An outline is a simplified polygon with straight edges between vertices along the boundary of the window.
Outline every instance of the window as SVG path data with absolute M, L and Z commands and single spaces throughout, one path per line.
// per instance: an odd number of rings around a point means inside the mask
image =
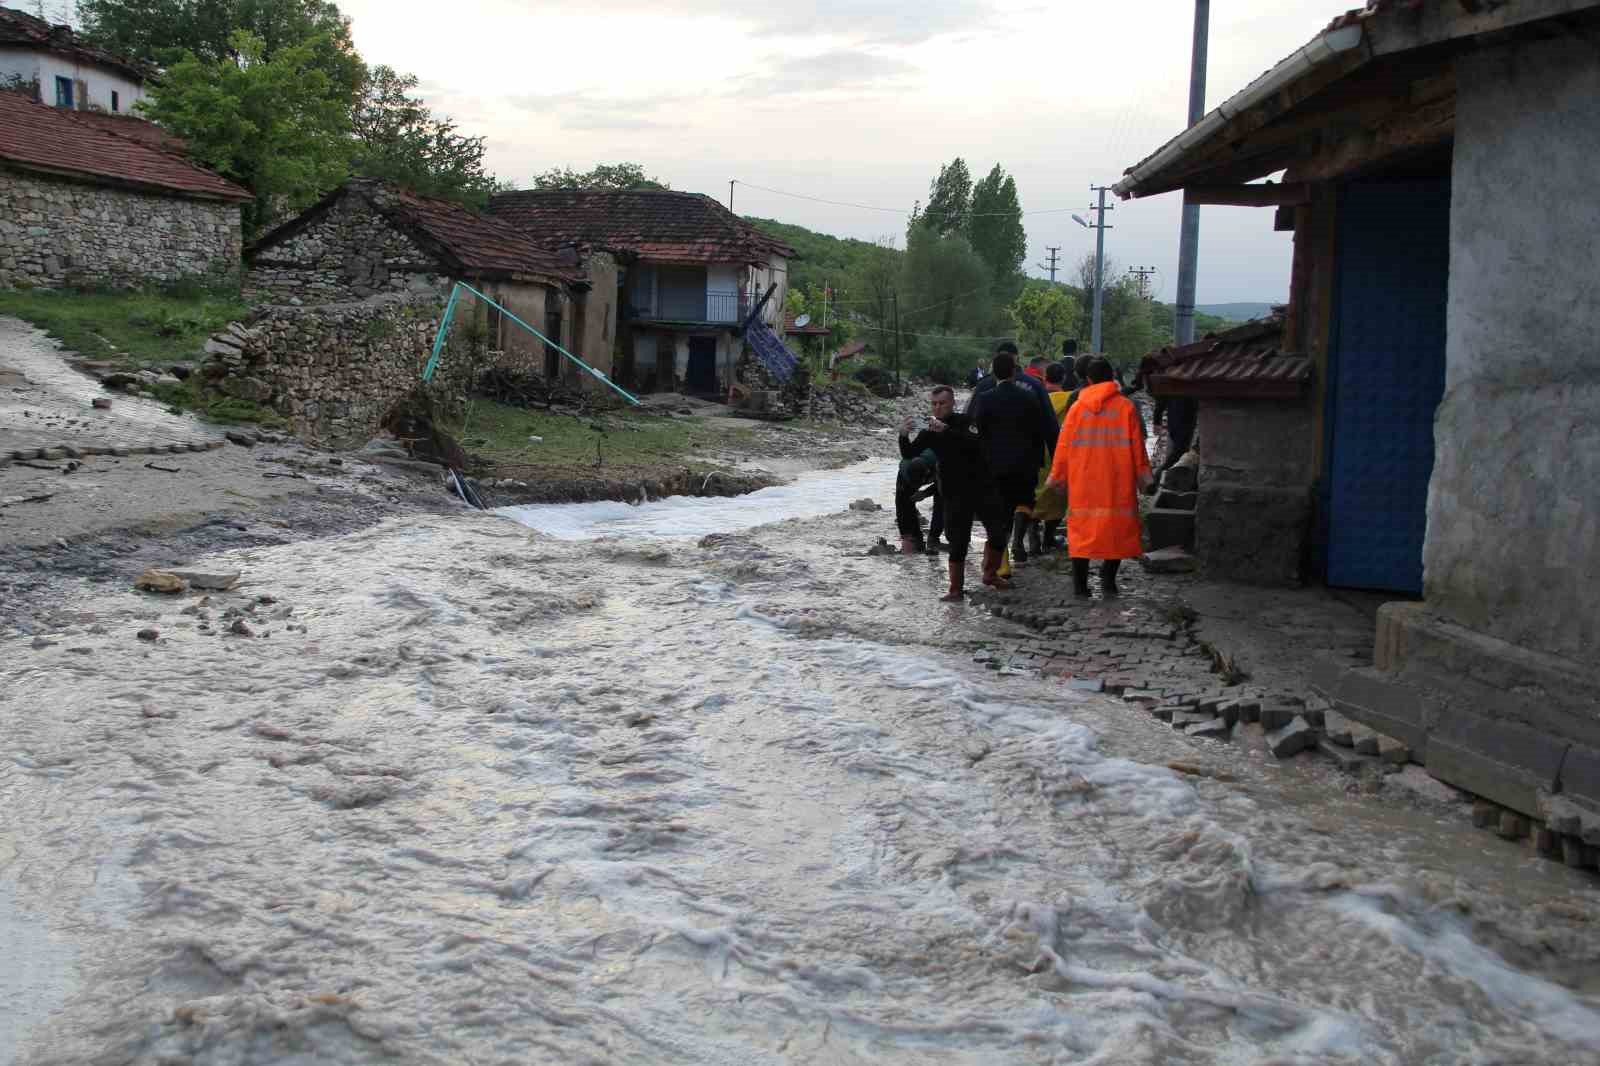
M 110 93 L 111 112 L 120 112 L 120 100 L 118 91 L 114 90 Z
M 74 108 L 74 83 L 70 77 L 57 76 L 55 80 L 56 90 L 56 107 L 69 108 Z

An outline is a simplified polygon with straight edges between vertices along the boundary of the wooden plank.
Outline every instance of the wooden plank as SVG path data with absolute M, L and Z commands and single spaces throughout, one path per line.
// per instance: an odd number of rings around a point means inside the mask
M 1455 100 L 1453 96 L 1447 99 L 1434 101 L 1410 111 L 1399 114 L 1370 129 L 1326 146 L 1314 156 L 1297 162 L 1294 168 L 1295 180 L 1306 182 L 1326 181 L 1349 174 L 1399 154 L 1439 144 L 1453 137 L 1455 122 Z
M 1425 4 L 1415 8 L 1395 10 L 1365 19 L 1365 35 L 1375 57 L 1419 49 L 1459 39 L 1500 32 L 1540 21 L 1596 12 L 1600 7 L 1596 0 L 1460 0 L 1454 3 Z
M 1235 206 L 1273 206 L 1296 205 L 1310 202 L 1309 187 L 1302 182 L 1292 183 L 1269 183 L 1259 184 L 1217 185 L 1190 185 L 1184 189 L 1185 202 L 1189 204 Z

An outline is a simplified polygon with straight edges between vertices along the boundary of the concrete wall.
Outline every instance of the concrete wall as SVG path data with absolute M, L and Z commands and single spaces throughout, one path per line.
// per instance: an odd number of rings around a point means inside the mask
M 1313 436 L 1313 413 L 1308 401 L 1200 400 L 1197 432 L 1201 452 L 1194 547 L 1208 574 L 1257 584 L 1298 585 L 1310 526 Z
M 1593 170 L 1600 153 L 1600 50 L 1571 36 L 1533 43 L 1517 43 L 1466 54 L 1457 61 L 1458 94 L 1452 195 L 1446 391 L 1435 421 L 1436 460 L 1430 488 L 1425 549 L 1425 596 L 1432 611 L 1502 640 L 1583 661 L 1593 661 L 1600 637 L 1600 427 L 1600 187 Z
M 190 278 L 237 276 L 242 246 L 239 204 L 119 189 L 0 169 L 0 288 L 24 286 L 102 286 L 129 288 Z

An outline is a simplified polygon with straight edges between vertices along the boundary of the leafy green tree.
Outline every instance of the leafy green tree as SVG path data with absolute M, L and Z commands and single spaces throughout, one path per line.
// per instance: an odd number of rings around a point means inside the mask
M 203 61 L 245 60 L 236 43 L 236 33 L 246 31 L 259 45 L 259 59 L 272 60 L 283 51 L 300 48 L 313 40 L 307 69 L 318 69 L 327 79 L 327 90 L 351 107 L 358 95 L 367 71 L 351 39 L 350 22 L 334 3 L 323 0 L 77 0 L 84 38 L 113 52 L 157 65 L 175 64 L 186 52 Z
M 356 175 L 393 181 L 425 195 L 458 200 L 479 207 L 495 189 L 495 179 L 483 171 L 484 138 L 461 136 L 452 122 L 434 117 L 422 101 L 412 95 L 417 85 L 416 75 L 400 74 L 385 65 L 370 69 L 352 116 L 352 131 L 355 141 L 352 169 Z
M 993 324 L 996 317 L 992 301 L 993 273 L 963 235 L 941 236 L 932 225 L 920 225 L 911 230 L 903 263 L 903 282 L 901 288 L 901 329 L 916 331 L 929 324 L 944 332 L 955 332 L 958 326 L 964 329 L 985 329 Z
M 1022 219 L 1022 210 L 1014 179 L 998 164 L 973 187 L 966 234 L 975 251 L 986 261 L 996 280 L 996 298 L 1003 302 L 1012 299 L 1022 288 L 1023 275 L 1022 265 L 1026 255 L 1027 239 Z
M 646 174 L 642 166 L 636 163 L 625 162 L 616 164 L 600 164 L 585 172 L 578 172 L 566 167 L 556 167 L 533 176 L 531 187 L 536 190 L 565 189 L 595 189 L 616 191 L 669 190 L 668 184 Z
M 1143 296 L 1135 279 L 1127 276 L 1113 259 L 1107 256 L 1104 269 L 1104 289 L 1102 299 L 1102 350 L 1118 367 L 1137 362 L 1144 354 L 1170 340 L 1170 329 L 1164 334 L 1156 328 L 1150 301 Z M 1095 258 L 1092 253 L 1081 258 L 1076 272 L 1082 309 L 1076 332 L 1086 350 L 1092 336 L 1092 319 Z
M 149 117 L 186 140 L 191 156 L 222 174 L 251 188 L 256 198 L 243 212 L 246 240 L 253 238 L 273 217 L 300 211 L 348 175 L 352 146 L 349 107 L 338 97 L 320 60 L 318 42 L 314 38 L 266 57 L 266 43 L 246 30 L 233 35 L 229 55 L 205 60 L 190 53 L 172 65 L 138 106 Z
M 1029 285 L 1018 297 L 1008 310 L 1016 332 L 1016 339 L 1023 352 L 1030 355 L 1043 355 L 1053 360 L 1059 356 L 1063 340 L 1073 336 L 1081 316 L 1081 308 L 1076 296 L 1060 286 L 1043 286 Z
M 913 212 L 909 229 L 924 228 L 943 238 L 966 233 L 971 208 L 973 185 L 969 169 L 962 158 L 958 157 L 941 167 L 937 178 L 931 183 L 929 201 L 925 209 Z M 911 238 L 908 231 L 908 249 Z

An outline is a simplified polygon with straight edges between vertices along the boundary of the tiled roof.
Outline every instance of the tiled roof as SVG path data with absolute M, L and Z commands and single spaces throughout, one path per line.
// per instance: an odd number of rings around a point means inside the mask
M 634 254 L 642 259 L 672 263 L 764 263 L 772 255 L 797 258 L 794 248 L 757 230 L 711 198 L 700 194 L 666 191 L 538 190 L 503 193 L 492 198 L 488 209 L 537 242 L 551 246 L 575 244 Z
M 347 182 L 317 205 L 260 238 L 245 252 L 249 260 L 307 227 L 346 195 L 362 195 L 384 218 L 417 241 L 455 273 L 476 277 L 498 278 L 524 275 L 559 282 L 580 282 L 584 276 L 575 261 L 569 262 L 560 253 L 535 245 L 497 218 L 480 214 L 456 202 L 421 196 L 411 191 L 374 180 L 356 179 Z
M 151 146 L 182 154 L 186 153 L 187 145 L 184 139 L 147 120 L 126 114 L 116 114 L 92 111 L 72 111 L 72 115 L 79 121 L 89 124 L 106 132 L 133 139 Z
M 1306 394 L 1312 379 L 1311 359 L 1301 355 L 1283 353 L 1279 347 L 1282 341 L 1283 317 L 1277 314 L 1210 335 L 1197 342 L 1179 347 L 1169 346 L 1148 354 L 1142 362 L 1140 370 L 1154 396 L 1170 396 L 1298 399 Z
M 69 25 L 54 25 L 17 9 L 0 7 L 0 44 L 50 52 L 71 57 L 76 60 L 115 70 L 137 82 L 149 77 L 152 72 L 145 64 L 112 53 L 79 40 Z
M 84 178 L 108 184 L 126 185 L 193 198 L 248 200 L 253 196 L 248 190 L 165 149 L 152 146 L 136 138 L 106 131 L 101 124 L 73 111 L 46 106 L 19 92 L 0 91 L 0 163 Z

